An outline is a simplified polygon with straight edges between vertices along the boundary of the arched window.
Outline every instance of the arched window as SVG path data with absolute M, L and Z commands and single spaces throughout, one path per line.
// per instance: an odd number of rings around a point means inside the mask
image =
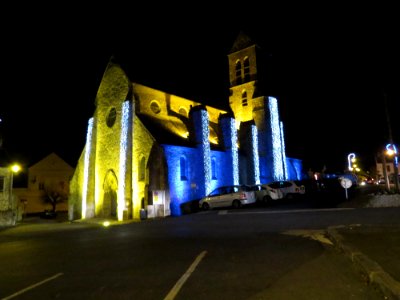
M 139 181 L 144 181 L 145 179 L 145 157 L 143 157 L 140 159 L 139 166 Z
M 250 58 L 246 57 L 245 56 L 243 64 L 244 66 L 244 80 L 245 82 L 250 81 L 250 68 L 249 59 Z
M 181 107 L 180 106 L 179 113 L 179 114 L 183 116 L 188 117 L 188 113 L 186 109 L 187 108 Z
M 216 180 L 217 179 L 216 168 L 216 160 L 214 156 L 211 160 L 211 166 L 212 180 Z
M 241 63 L 239 59 L 236 63 L 235 68 L 235 76 L 236 82 L 237 84 L 241 84 L 242 82 L 241 67 Z
M 242 94 L 242 106 L 247 106 L 248 104 L 247 96 L 247 92 L 245 91 L 243 91 Z
M 106 120 L 106 123 L 109 128 L 111 128 L 114 124 L 116 120 L 117 114 L 117 112 L 115 108 L 111 108 L 109 112 L 108 113 Z
M 181 157 L 180 160 L 180 174 L 181 180 L 187 180 L 186 165 L 186 159 L 183 157 Z

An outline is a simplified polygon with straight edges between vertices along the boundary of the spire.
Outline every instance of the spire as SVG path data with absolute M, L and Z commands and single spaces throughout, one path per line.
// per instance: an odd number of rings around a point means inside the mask
M 255 45 L 257 44 L 253 42 L 249 36 L 242 31 L 240 31 L 229 53 L 233 53 L 246 48 L 253 45 Z

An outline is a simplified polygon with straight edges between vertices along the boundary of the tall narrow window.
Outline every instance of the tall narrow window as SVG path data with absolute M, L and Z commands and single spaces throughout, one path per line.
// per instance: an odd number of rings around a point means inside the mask
M 140 159 L 139 166 L 139 181 L 144 181 L 145 179 L 145 157 L 143 157 Z
M 181 180 L 187 180 L 186 171 L 186 161 L 184 157 L 181 157 L 180 160 L 180 174 Z
M 213 157 L 211 161 L 211 166 L 212 176 L 212 180 L 216 180 L 217 179 L 216 168 L 216 159 Z
M 244 80 L 245 82 L 250 81 L 250 68 L 249 59 L 250 58 L 246 57 L 245 56 L 243 64 L 244 66 Z
M 247 92 L 245 91 L 243 91 L 242 96 L 242 106 L 247 106 L 248 104 L 247 96 Z
M 0 176 L 0 192 L 3 192 L 4 190 L 4 177 L 2 176 Z
M 241 62 L 239 60 L 236 62 L 235 71 L 235 76 L 236 82 L 237 84 L 241 84 L 242 83 L 241 66 Z

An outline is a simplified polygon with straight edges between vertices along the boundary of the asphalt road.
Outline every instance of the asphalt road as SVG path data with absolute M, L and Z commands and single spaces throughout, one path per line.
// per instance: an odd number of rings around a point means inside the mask
M 186 215 L 181 217 L 150 220 L 105 228 L 95 224 L 71 223 L 54 223 L 34 225 L 24 225 L 0 231 L 0 299 L 225 299 L 382 299 L 382 295 L 365 281 L 344 256 L 335 251 L 323 234 L 326 227 L 361 223 L 376 224 L 388 223 L 399 224 L 399 209 L 360 209 L 310 208 L 290 204 L 265 208 L 245 208 L 237 210 L 216 210 Z

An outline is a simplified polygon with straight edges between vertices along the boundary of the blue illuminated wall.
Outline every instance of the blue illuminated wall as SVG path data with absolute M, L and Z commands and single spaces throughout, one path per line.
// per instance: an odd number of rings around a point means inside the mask
M 273 97 L 268 97 L 269 101 L 270 121 L 272 144 L 273 171 L 273 176 L 274 180 L 284 180 L 284 169 L 282 155 L 282 149 L 281 134 L 280 127 L 279 112 L 278 108 L 277 99 Z
M 224 171 L 225 185 L 239 185 L 239 164 L 238 149 L 237 145 L 238 141 L 237 132 L 235 124 L 235 121 L 231 115 L 226 114 L 221 116 L 220 117 L 220 125 L 222 133 L 222 138 L 223 146 L 226 152 L 225 157 L 226 157 L 226 161 L 223 169 Z
M 194 180 L 194 176 L 193 176 L 200 166 L 196 157 L 199 153 L 198 149 L 194 148 L 185 147 L 169 145 L 162 145 L 164 152 L 167 164 L 168 183 L 170 198 L 170 203 L 171 214 L 175 216 L 181 215 L 181 204 L 192 199 L 196 199 L 197 198 L 199 186 Z M 181 159 L 183 159 L 185 163 L 184 170 L 181 170 Z
M 303 172 L 302 161 L 298 159 L 286 157 L 286 161 L 288 176 L 287 180 L 302 180 L 303 178 Z
M 229 152 L 215 151 L 211 151 L 211 160 L 215 162 L 215 170 L 212 166 L 212 174 L 210 188 L 211 191 L 218 187 L 228 185 L 232 185 L 232 178 L 231 174 L 232 170 L 231 159 L 231 155 Z
M 209 122 L 208 113 L 206 109 L 202 104 L 193 108 L 190 113 L 194 127 L 194 136 L 196 147 L 199 152 L 196 161 L 198 165 L 197 168 L 198 171 L 195 176 L 196 180 L 195 180 L 199 185 L 198 193 L 199 197 L 203 197 L 208 194 L 211 190 L 211 159 L 210 154 L 209 131 Z
M 283 170 L 283 179 L 286 180 L 288 179 L 288 171 L 286 155 L 285 144 L 284 131 L 283 126 L 283 122 L 280 122 L 280 135 L 282 148 L 282 152 Z
M 241 152 L 240 173 L 240 183 L 252 185 L 260 183 L 260 174 L 258 146 L 258 134 L 257 129 L 253 121 L 249 121 L 247 122 L 242 122 L 240 126 L 240 131 L 239 136 Z

